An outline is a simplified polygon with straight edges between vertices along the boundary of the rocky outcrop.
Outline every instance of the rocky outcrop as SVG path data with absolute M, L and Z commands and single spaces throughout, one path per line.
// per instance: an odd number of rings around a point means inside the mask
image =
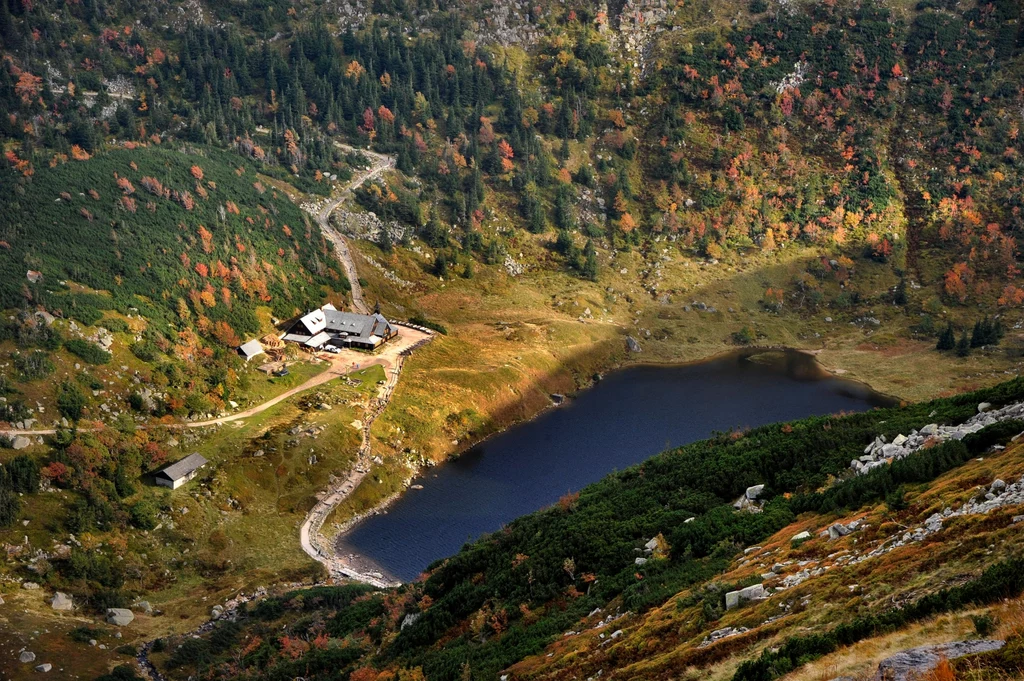
M 909 544 L 921 541 L 930 535 L 941 531 L 945 520 L 956 517 L 988 513 L 1003 506 L 1024 504 L 1024 476 L 1015 483 L 1008 485 L 1002 480 L 995 480 L 984 493 L 969 500 L 957 509 L 946 507 L 940 512 L 932 514 L 923 523 L 885 541 L 876 549 L 857 558 L 854 562 L 862 562 Z M 999 490 L 998 495 L 995 490 Z
M 713 631 L 698 645 L 698 648 L 704 648 L 720 640 L 745 633 L 750 630 L 746 627 L 741 626 L 739 627 L 728 627 Z
M 882 661 L 874 677 L 874 681 L 910 681 L 922 677 L 937 666 L 942 659 L 950 660 L 970 655 L 997 650 L 1003 647 L 1004 642 L 997 640 L 976 640 L 924 646 L 903 651 Z
M 928 424 L 919 430 L 912 430 L 909 436 L 901 434 L 896 436 L 891 442 L 887 442 L 885 436 L 879 436 L 865 448 L 864 454 L 850 463 L 850 466 L 859 476 L 897 460 L 903 459 L 927 445 L 931 445 L 951 439 L 959 440 L 988 426 L 1003 421 L 1017 419 L 1024 419 L 1024 403 L 1011 404 L 993 411 L 990 403 L 984 402 L 978 405 L 978 413 L 960 425 L 950 425 Z

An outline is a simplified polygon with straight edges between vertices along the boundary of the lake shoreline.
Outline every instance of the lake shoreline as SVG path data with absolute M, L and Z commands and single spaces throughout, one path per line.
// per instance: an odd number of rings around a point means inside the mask
M 444 463 L 451 464 L 461 459 L 469 452 L 496 437 L 504 434 L 515 428 L 538 420 L 555 409 L 561 409 L 575 401 L 579 395 L 592 389 L 609 375 L 635 368 L 652 367 L 681 369 L 709 364 L 735 358 L 742 361 L 762 355 L 778 355 L 787 360 L 800 359 L 799 371 L 811 370 L 806 378 L 811 381 L 836 380 L 855 388 L 850 393 L 868 395 L 895 404 L 899 402 L 898 398 L 874 391 L 869 384 L 837 374 L 817 361 L 817 352 L 781 346 L 753 346 L 727 349 L 699 359 L 681 362 L 650 361 L 631 354 L 608 364 L 606 369 L 585 382 L 579 382 L 575 391 L 567 396 L 567 400 L 559 404 L 553 401 L 527 418 L 518 419 L 484 436 L 461 442 L 459 449 L 446 457 Z M 344 539 L 369 518 L 387 513 L 392 506 L 409 493 L 412 485 L 427 474 L 427 470 L 436 466 L 419 466 L 412 475 L 404 479 L 401 489 L 382 499 L 372 507 L 333 525 L 336 529 L 329 538 L 330 544 L 339 560 L 352 564 L 352 568 L 364 569 L 369 565 L 386 575 L 390 572 L 372 559 L 357 552 Z

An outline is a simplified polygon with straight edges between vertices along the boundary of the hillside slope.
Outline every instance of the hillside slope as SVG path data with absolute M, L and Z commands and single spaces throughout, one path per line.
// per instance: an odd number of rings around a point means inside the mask
M 357 585 L 289 592 L 237 610 L 200 639 L 171 639 L 153 659 L 173 678 L 329 678 L 473 679 L 582 678 L 668 679 L 690 668 L 695 676 L 765 681 L 822 657 L 846 671 L 865 674 L 880 652 L 906 640 L 933 642 L 966 636 L 967 615 L 995 605 L 1010 639 L 1021 636 L 1020 619 L 1000 603 L 1024 590 L 1019 517 L 1024 500 L 1024 449 L 1017 443 L 1024 383 L 1017 379 L 990 390 L 912 406 L 769 426 L 685 446 L 613 475 L 546 510 L 524 517 L 432 567 L 424 581 L 382 593 Z M 878 438 L 875 448 L 888 457 L 860 476 L 849 467 Z M 980 400 L 1004 409 L 976 416 Z M 732 505 L 756 484 L 753 501 Z M 748 600 L 727 593 L 752 585 Z M 861 641 L 878 640 L 875 650 L 862 647 Z
M 3 173 L 2 192 L 9 197 L 3 217 L 0 264 L 7 274 L 0 281 L 0 305 L 8 309 L 32 302 L 60 312 L 63 281 L 110 293 L 120 311 L 151 301 L 144 314 L 155 321 L 187 323 L 194 317 L 202 331 L 223 320 L 240 336 L 260 331 L 254 309 L 266 305 L 278 318 L 287 318 L 323 299 L 327 287 L 344 288 L 344 280 L 324 240 L 289 198 L 257 175 L 257 167 L 234 155 L 199 147 L 176 150 L 147 146 L 130 149 L 112 149 L 85 160 L 72 160 L 36 172 L 29 182 Z M 43 273 L 42 285 L 33 285 L 24 278 L 26 269 Z

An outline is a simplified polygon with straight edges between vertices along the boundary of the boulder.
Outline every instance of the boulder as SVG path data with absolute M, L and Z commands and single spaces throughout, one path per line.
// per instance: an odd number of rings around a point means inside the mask
M 1006 487 L 1006 482 L 1000 479 L 996 479 L 990 486 L 990 491 L 997 494 L 1001 493 Z
M 902 447 L 891 443 L 883 445 L 881 452 L 881 456 L 886 459 L 895 458 L 904 452 L 903 451 Z
M 975 640 L 925 646 L 902 651 L 882 661 L 874 677 L 874 681 L 910 681 L 911 679 L 922 678 L 939 664 L 942 659 L 952 660 L 964 656 L 1001 649 L 1005 641 L 997 640 Z
M 121 608 L 108 608 L 106 612 L 106 620 L 108 624 L 119 626 L 128 626 L 134 619 L 134 615 L 129 609 Z
M 768 597 L 762 584 L 758 584 L 746 588 L 731 592 L 726 593 L 726 609 L 729 610 L 736 608 L 743 602 L 750 601 L 758 601 L 766 599 Z
M 757 500 L 763 491 L 765 486 L 763 483 L 759 485 L 755 485 L 747 488 L 745 494 L 746 498 L 752 501 Z
M 20 435 L 13 438 L 11 447 L 15 450 L 18 450 L 26 448 L 30 446 L 31 442 L 28 437 L 22 436 Z
M 138 601 L 134 606 L 137 610 L 147 615 L 152 615 L 153 611 L 151 604 L 147 601 Z
M 638 341 L 631 336 L 628 336 L 626 340 L 627 347 L 629 351 L 635 353 L 639 353 L 643 351 Z
M 803 531 L 793 536 L 791 540 L 795 542 L 805 541 L 811 538 L 811 534 L 807 531 Z
M 938 425 L 934 423 L 923 426 L 919 432 L 921 435 L 930 436 L 935 434 L 938 430 Z
M 893 439 L 892 444 L 898 446 L 902 446 L 907 442 L 908 438 L 902 434 L 899 434 Z
M 31 581 L 27 581 L 22 583 L 21 588 L 25 590 L 37 590 L 40 588 L 39 584 Z
M 27 651 L 22 651 L 19 657 L 19 661 L 26 664 L 33 662 L 36 658 L 35 653 L 25 650 Z
M 658 542 L 656 538 L 652 538 L 643 546 L 646 551 L 652 552 L 658 548 Z
M 224 607 L 218 604 L 212 607 L 211 612 L 211 619 L 219 619 L 223 615 L 224 611 Z
M 57 592 L 51 600 L 51 609 L 58 611 L 71 611 L 74 607 L 72 597 L 62 592 Z
M 51 671 L 52 667 L 51 663 L 44 663 L 36 666 L 35 669 L 36 671 L 45 673 Z
M 407 627 L 415 624 L 417 620 L 421 617 L 421 613 L 409 613 L 405 615 L 402 621 L 400 629 L 403 630 Z
M 992 408 L 992 404 L 988 402 L 982 402 L 978 404 L 977 409 L 978 413 L 982 413 L 987 411 Z
M 830 538 L 834 540 L 847 535 L 852 531 L 846 526 L 839 523 L 836 523 L 828 528 L 828 534 Z
M 641 566 L 647 563 L 649 559 L 641 557 L 637 557 L 634 562 L 636 566 Z

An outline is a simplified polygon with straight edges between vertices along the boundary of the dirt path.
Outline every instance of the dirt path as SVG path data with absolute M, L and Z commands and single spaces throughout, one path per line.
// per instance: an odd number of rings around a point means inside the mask
M 172 429 L 199 428 L 218 425 L 250 417 L 260 413 L 295 395 L 328 382 L 351 371 L 352 357 L 346 354 L 331 357 L 332 366 L 328 370 L 309 379 L 300 385 L 258 405 L 237 413 L 202 421 L 172 423 L 166 424 L 143 424 L 138 427 L 144 429 L 162 427 Z M 12 429 L 8 430 L 0 430 L 0 434 L 11 437 L 18 436 L 42 436 L 55 434 L 57 429 L 46 429 L 24 430 Z M 373 361 L 364 365 L 385 364 L 384 357 L 375 357 Z M 98 427 L 78 429 L 85 431 L 97 431 Z M 366 355 L 356 355 L 361 360 L 366 361 Z
M 315 216 L 323 234 L 334 244 L 336 252 L 351 286 L 352 306 L 355 311 L 365 314 L 369 313 L 370 309 L 365 302 L 351 249 L 344 235 L 330 224 L 330 216 L 337 207 L 350 198 L 355 190 L 367 181 L 377 177 L 395 166 L 395 159 L 392 157 L 336 143 L 337 147 L 349 152 L 363 154 L 371 159 L 372 163 L 370 168 L 357 174 L 345 190 L 330 200 L 319 210 Z
M 361 442 L 355 465 L 344 478 L 333 481 L 330 487 L 318 496 L 319 501 L 309 512 L 300 527 L 300 542 L 303 549 L 309 556 L 325 565 L 332 577 L 344 577 L 361 581 L 383 588 L 394 584 L 377 573 L 364 573 L 351 566 L 323 541 L 320 530 L 330 513 L 354 492 L 370 470 L 371 458 L 370 430 L 374 421 L 386 407 L 397 384 L 405 358 L 416 348 L 432 340 L 433 332 L 415 327 L 402 326 L 400 338 L 391 342 L 385 351 L 386 355 L 375 358 L 385 368 L 386 380 L 371 402 L 362 420 Z

